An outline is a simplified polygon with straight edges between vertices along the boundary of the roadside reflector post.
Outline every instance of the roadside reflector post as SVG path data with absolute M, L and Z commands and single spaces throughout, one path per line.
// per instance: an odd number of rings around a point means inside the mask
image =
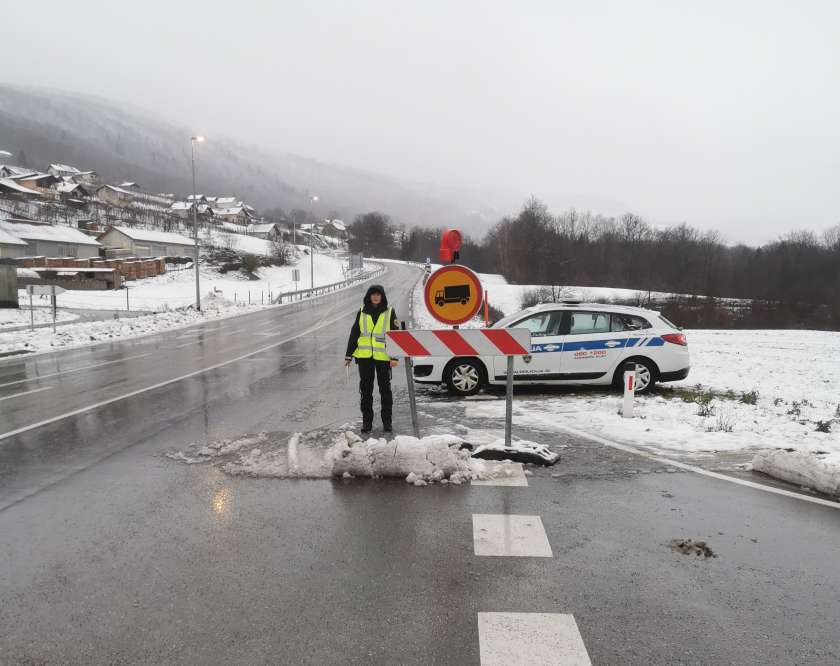
M 53 319 L 53 333 L 56 334 L 57 305 L 57 295 L 55 290 L 55 286 L 52 286 L 51 300 Z
M 32 285 L 29 285 L 28 292 L 29 293 L 30 307 L 31 330 L 34 331 L 34 313 L 33 296 L 34 290 L 32 289 Z
M 624 418 L 633 418 L 636 372 L 636 364 L 633 362 L 627 362 L 624 367 L 623 380 L 623 398 L 621 414 Z
M 506 394 L 505 438 L 505 445 L 510 448 L 512 441 L 512 410 L 513 390 L 514 368 L 514 356 L 510 355 L 507 358 Z

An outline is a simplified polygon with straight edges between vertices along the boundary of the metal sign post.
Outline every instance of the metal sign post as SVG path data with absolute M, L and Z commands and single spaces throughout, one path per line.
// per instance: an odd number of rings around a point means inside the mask
M 31 330 L 34 330 L 34 313 L 33 294 L 48 295 L 51 297 L 51 303 L 53 311 L 53 328 L 54 334 L 56 329 L 57 305 L 56 295 L 66 292 L 64 288 L 54 285 L 27 285 L 26 289 L 29 296 L 30 304 L 30 320 Z
M 623 384 L 624 390 L 623 395 L 621 415 L 625 418 L 633 418 L 636 371 L 636 363 L 631 361 L 625 364 L 623 376 Z
M 294 268 L 296 269 L 292 269 L 292 275 L 293 281 L 295 284 L 295 291 L 298 291 L 298 284 L 300 280 L 300 273 L 299 269 Z
M 29 295 L 30 305 L 31 331 L 34 331 L 34 314 L 33 295 L 34 291 L 31 284 L 27 289 Z
M 507 356 L 506 388 L 505 445 L 510 447 L 512 439 L 512 412 L 513 390 L 514 368 L 514 356 Z

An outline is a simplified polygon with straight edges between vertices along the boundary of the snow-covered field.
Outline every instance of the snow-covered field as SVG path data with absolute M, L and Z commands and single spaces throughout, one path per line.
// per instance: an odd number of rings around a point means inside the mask
M 295 284 L 292 280 L 292 269 L 299 268 L 301 277 L 298 287 L 302 289 L 310 286 L 310 272 L 309 257 L 303 254 L 296 266 L 268 267 L 259 268 L 256 273 L 258 280 L 251 280 L 241 273 L 233 272 L 222 274 L 212 268 L 201 266 L 200 271 L 200 286 L 202 295 L 213 290 L 229 300 L 248 303 L 249 295 L 252 303 L 269 302 L 269 291 L 274 296 L 281 292 L 295 290 Z M 164 311 L 189 305 L 195 302 L 195 279 L 193 270 L 186 269 L 128 283 L 129 291 L 129 306 L 131 310 Z M 123 310 L 126 306 L 126 293 L 123 289 L 103 291 L 68 291 L 58 296 L 59 307 Z M 343 281 L 346 260 L 316 253 L 314 257 L 315 286 Z M 260 239 L 240 236 L 251 241 L 265 242 Z M 20 291 L 21 299 L 26 292 Z
M 601 389 L 547 390 L 542 394 L 522 397 L 515 402 L 515 417 L 543 430 L 561 430 L 566 426 L 594 433 L 619 442 L 637 445 L 665 454 L 720 461 L 722 457 L 739 463 L 754 460 L 755 468 L 798 484 L 840 496 L 840 332 L 776 330 L 688 330 L 687 334 L 692 360 L 691 375 L 683 381 L 666 385 L 654 394 L 637 397 L 636 419 L 622 419 L 618 414 L 620 396 Z M 490 301 L 508 314 L 520 308 L 516 300 L 527 287 L 506 285 L 500 276 L 479 275 L 487 287 Z M 425 311 L 420 285 L 414 293 L 414 316 L 417 327 L 441 327 Z M 493 401 L 468 406 L 472 416 L 502 417 L 504 405 Z M 626 290 L 598 289 L 606 299 Z M 764 451 L 782 451 L 775 455 L 756 455 Z
M 292 280 L 292 266 L 258 268 L 258 280 L 249 280 L 244 275 L 233 272 L 223 275 L 209 268 L 201 268 L 202 313 L 194 311 L 195 289 L 193 270 L 183 270 L 129 283 L 129 302 L 131 311 L 148 310 L 149 315 L 111 320 L 65 324 L 53 335 L 51 327 L 30 330 L 3 331 L 0 323 L 0 354 L 11 352 L 36 352 L 91 344 L 100 341 L 138 336 L 225 316 L 231 316 L 269 305 L 269 295 L 295 290 L 295 284 Z M 125 310 L 126 289 L 112 291 L 68 291 L 58 296 L 59 307 Z M 336 283 L 344 280 L 345 260 L 316 253 L 314 257 L 315 286 Z M 304 256 L 298 263 L 302 279 L 298 288 L 309 287 L 309 256 Z
M 34 325 L 53 323 L 53 316 L 51 308 L 45 307 L 38 307 L 38 303 L 36 300 L 34 310 L 30 311 L 28 307 L 28 297 L 25 301 L 21 299 L 21 309 L 16 309 L 4 308 L 0 309 L 0 333 L 5 329 L 13 327 L 26 326 L 30 325 L 32 315 L 34 314 Z M 79 315 L 69 312 L 59 310 L 56 314 L 56 322 L 68 322 L 79 318 Z

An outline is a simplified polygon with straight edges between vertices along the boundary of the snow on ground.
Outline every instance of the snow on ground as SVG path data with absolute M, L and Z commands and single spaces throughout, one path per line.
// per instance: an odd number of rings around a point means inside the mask
M 191 308 L 182 308 L 148 315 L 111 320 L 81 322 L 77 324 L 68 324 L 58 328 L 54 335 L 51 327 L 2 332 L 0 329 L 0 354 L 12 352 L 37 352 L 63 348 L 89 345 L 97 342 L 136 337 L 164 330 L 181 327 L 226 316 L 231 316 L 260 306 L 237 305 L 220 297 L 216 294 L 208 293 L 202 300 L 202 311 L 198 312 Z
M 0 322 L 0 353 L 48 351 L 52 349 L 87 345 L 99 341 L 138 336 L 225 316 L 231 316 L 270 304 L 269 296 L 294 290 L 295 284 L 291 279 L 293 266 L 258 268 L 258 280 L 250 280 L 242 274 L 233 272 L 223 275 L 208 267 L 201 267 L 202 308 L 207 312 L 195 312 L 192 308 L 195 298 L 194 272 L 190 270 L 175 271 L 129 284 L 129 302 L 131 311 L 146 310 L 149 315 L 113 320 L 64 324 L 54 336 L 51 327 L 29 330 L 4 331 Z M 68 291 L 58 296 L 59 307 L 125 310 L 126 289 L 112 291 Z M 344 260 L 320 254 L 314 254 L 315 286 L 344 281 Z M 308 255 L 298 264 L 303 280 L 299 285 L 301 289 L 309 286 Z
M 402 478 L 416 486 L 424 486 L 430 483 L 458 484 L 475 479 L 485 480 L 511 476 L 514 472 L 513 465 L 470 458 L 470 451 L 461 447 L 465 440 L 453 434 L 430 435 L 421 439 L 400 435 L 391 440 L 372 438 L 365 441 L 345 426 L 335 430 L 317 430 L 306 434 L 296 433 L 289 438 L 263 433 L 209 443 L 205 445 L 192 444 L 186 452 L 176 451 L 166 454 L 172 459 L 189 464 L 214 463 L 226 473 L 237 476 L 287 478 L 320 478 L 391 477 Z
M 31 313 L 28 306 L 21 302 L 21 309 L 4 308 L 0 309 L 0 332 L 11 327 L 28 326 L 31 322 Z M 52 323 L 53 319 L 52 308 L 38 307 L 36 299 L 36 305 L 34 309 L 34 321 L 35 325 Z M 59 310 L 56 314 L 56 322 L 68 322 L 79 318 L 78 314 Z
M 295 284 L 292 280 L 292 269 L 299 268 L 301 278 L 297 288 L 301 289 L 310 287 L 310 264 L 308 255 L 302 255 L 296 265 L 263 267 L 256 270 L 257 280 L 251 280 L 239 272 L 220 273 L 215 269 L 204 265 L 200 265 L 200 286 L 202 294 L 214 289 L 228 300 L 248 303 L 249 295 L 252 303 L 269 302 L 269 291 L 273 297 L 279 293 L 295 290 Z M 177 271 L 171 271 L 158 276 L 127 283 L 129 290 L 129 306 L 131 310 L 144 310 L 160 312 L 193 304 L 195 300 L 195 277 L 192 268 Z M 123 310 L 126 306 L 126 294 L 124 289 L 103 291 L 68 291 L 58 296 L 59 307 Z M 315 286 L 335 283 L 343 280 L 346 260 L 316 253 L 314 257 Z M 242 236 L 251 240 L 264 241 Z
M 777 330 L 688 330 L 687 334 L 693 365 L 687 380 L 663 385 L 655 394 L 638 396 L 635 419 L 622 419 L 618 414 L 620 396 L 601 388 L 547 389 L 544 394 L 519 397 L 515 404 L 515 416 L 545 430 L 561 430 L 565 426 L 587 431 L 621 442 L 644 446 L 659 453 L 703 459 L 749 463 L 754 457 L 755 469 L 793 482 L 827 493 L 840 495 L 837 480 L 840 476 L 840 332 Z M 503 277 L 481 273 L 480 278 L 488 290 L 490 302 L 507 313 L 517 311 L 520 294 L 531 287 L 506 284 Z M 420 285 L 413 298 L 415 326 L 419 328 L 442 328 L 426 311 Z M 503 418 L 504 404 L 495 401 L 468 405 L 468 414 L 475 417 Z M 594 289 L 584 298 L 622 298 L 630 290 Z

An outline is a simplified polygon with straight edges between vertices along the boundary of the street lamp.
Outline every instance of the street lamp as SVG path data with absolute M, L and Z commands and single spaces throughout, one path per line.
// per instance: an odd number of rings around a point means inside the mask
M 195 163 L 196 159 L 196 144 L 205 142 L 204 136 L 191 136 L 191 155 L 192 177 L 192 205 L 193 215 L 195 255 L 194 258 L 195 276 L 196 298 L 196 310 L 201 311 L 200 298 L 199 271 L 199 245 L 198 234 L 197 211 L 196 188 L 196 168 Z
M 310 211 L 313 221 L 310 225 L 310 264 L 311 288 L 314 289 L 314 235 L 315 229 L 314 218 L 315 220 L 313 209 L 314 205 L 318 200 L 318 196 L 313 194 L 310 198 Z

